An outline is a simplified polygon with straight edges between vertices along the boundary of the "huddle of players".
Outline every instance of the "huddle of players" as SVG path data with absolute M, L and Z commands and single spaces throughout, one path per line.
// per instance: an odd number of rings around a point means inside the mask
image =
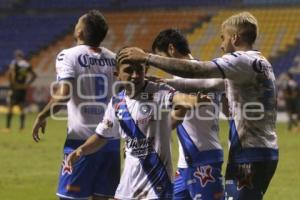
M 104 18 L 99 11 L 91 11 L 79 18 L 75 29 L 76 47 L 62 51 L 58 56 L 56 66 L 59 84 L 54 97 L 38 116 L 34 125 L 33 138 L 38 141 L 40 128 L 44 131 L 47 118 L 50 114 L 51 107 L 62 102 L 68 102 L 68 132 L 64 150 L 64 158 L 57 195 L 62 199 L 88 199 L 91 195 L 95 200 L 114 196 L 117 199 L 242 199 L 262 199 L 276 168 L 278 159 L 278 150 L 276 134 L 274 131 L 276 118 L 276 105 L 275 80 L 271 65 L 258 51 L 251 50 L 256 38 L 258 28 L 256 19 L 249 13 L 245 12 L 229 17 L 222 25 L 222 49 L 225 55 L 212 61 L 197 61 L 191 56 L 187 41 L 177 30 L 170 29 L 162 31 L 153 42 L 152 50 L 156 55 L 146 53 L 138 48 L 125 48 L 120 51 L 114 61 L 115 54 L 102 47 L 98 47 L 104 38 L 108 29 Z M 229 102 L 230 128 L 229 138 L 230 142 L 229 158 L 225 178 L 225 191 L 222 182 L 221 168 L 223 161 L 223 153 L 218 136 L 219 129 L 218 124 L 219 103 L 223 99 L 221 94 L 225 90 Z M 77 93 L 78 89 L 88 96 L 112 87 L 113 75 L 123 84 L 117 96 L 110 94 L 105 98 L 99 97 L 87 100 L 91 102 L 99 102 L 107 104 L 106 112 L 88 112 L 94 109 L 85 109 L 78 105 L 87 101 Z M 167 80 L 159 80 L 174 87 L 177 91 L 165 84 L 152 82 L 145 78 L 145 65 L 156 67 L 183 78 Z M 176 128 L 179 141 L 179 159 L 177 172 L 173 183 L 170 141 L 172 127 Z M 119 174 L 119 138 L 125 139 L 125 161 L 124 168 L 120 181 L 118 180 Z M 106 74 L 105 83 L 102 77 L 87 77 L 77 81 L 82 74 Z M 243 111 L 245 103 L 249 105 L 249 116 L 245 116 Z M 207 96 L 184 94 L 208 91 Z M 170 112 L 162 112 L 157 116 L 157 109 Z M 57 112 L 60 108 L 56 106 L 53 112 Z M 87 125 L 98 123 L 97 127 Z M 102 30 L 102 34 L 93 29 Z M 98 34 L 103 36 L 96 40 Z M 212 113 L 216 113 L 212 119 Z M 262 111 L 259 106 L 263 106 Z

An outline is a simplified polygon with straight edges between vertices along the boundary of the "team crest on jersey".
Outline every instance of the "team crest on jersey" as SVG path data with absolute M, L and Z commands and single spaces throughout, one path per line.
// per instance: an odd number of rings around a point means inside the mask
M 215 178 L 212 175 L 212 167 L 208 165 L 207 166 L 199 167 L 197 167 L 197 169 L 194 173 L 194 177 L 198 178 L 202 187 L 205 187 L 207 183 L 211 182 L 211 183 L 215 182 Z
M 119 109 L 116 111 L 116 115 L 117 119 L 122 120 L 123 119 L 123 115 L 124 111 L 123 109 Z
M 140 107 L 140 111 L 142 114 L 146 114 L 150 112 L 151 110 L 151 106 L 146 104 L 145 104 Z
M 64 155 L 64 159 L 62 163 L 62 173 L 61 171 L 62 175 L 65 175 L 66 173 L 70 175 L 72 172 L 71 168 L 68 166 L 66 160 L 67 162 L 67 155 Z

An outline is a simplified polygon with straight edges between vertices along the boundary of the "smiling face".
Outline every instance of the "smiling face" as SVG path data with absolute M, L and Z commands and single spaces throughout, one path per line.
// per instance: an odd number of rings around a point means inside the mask
M 222 28 L 221 35 L 221 39 L 222 41 L 221 46 L 221 50 L 225 53 L 230 53 L 235 51 L 235 47 L 234 46 L 236 41 L 237 35 L 235 33 L 234 28 L 227 26 L 223 26 Z
M 116 73 L 118 80 L 124 82 L 129 82 L 133 83 L 135 87 L 133 93 L 137 93 L 138 92 L 144 87 L 145 81 L 145 68 L 143 65 L 139 64 L 126 63 L 122 63 L 118 65 L 118 70 Z M 131 90 L 130 86 L 125 84 L 124 87 L 125 85 L 126 90 Z

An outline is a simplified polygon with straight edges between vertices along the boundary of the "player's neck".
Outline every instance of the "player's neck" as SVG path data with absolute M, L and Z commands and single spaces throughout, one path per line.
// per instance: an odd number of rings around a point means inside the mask
M 235 51 L 249 51 L 253 50 L 253 49 L 252 45 L 248 45 L 246 44 L 244 45 L 243 45 L 235 47 Z
M 132 89 L 133 89 L 132 87 L 126 88 L 126 94 L 132 98 L 133 98 L 137 97 L 140 93 L 144 91 L 146 87 L 148 82 L 146 81 L 144 81 L 144 83 L 138 87 L 135 87 L 133 91 Z

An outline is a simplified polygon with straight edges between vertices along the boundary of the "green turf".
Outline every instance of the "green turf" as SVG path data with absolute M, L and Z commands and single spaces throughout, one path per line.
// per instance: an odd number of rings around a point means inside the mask
M 14 127 L 10 133 L 5 133 L 0 130 L 0 200 L 56 200 L 55 194 L 57 182 L 58 173 L 61 162 L 62 154 L 62 148 L 65 137 L 66 123 L 63 121 L 55 121 L 49 120 L 46 131 L 46 135 L 42 136 L 42 140 L 37 144 L 33 142 L 30 131 L 33 121 L 34 115 L 29 115 L 28 117 L 26 130 L 22 133 L 18 132 L 18 118 L 14 116 L 13 123 Z M 300 196 L 300 173 L 298 161 L 300 144 L 300 133 L 287 133 L 285 124 L 278 124 L 278 130 L 280 150 L 280 160 L 278 168 L 265 197 L 266 200 L 297 200 Z M 228 130 L 226 122 L 221 122 L 221 134 L 223 148 L 227 146 L 227 134 Z M 176 138 L 173 138 L 174 142 L 173 151 L 173 155 L 174 167 L 176 164 L 178 151 Z M 5 123 L 4 114 L 0 117 L 3 127 Z M 227 149 L 225 148 L 225 156 Z

